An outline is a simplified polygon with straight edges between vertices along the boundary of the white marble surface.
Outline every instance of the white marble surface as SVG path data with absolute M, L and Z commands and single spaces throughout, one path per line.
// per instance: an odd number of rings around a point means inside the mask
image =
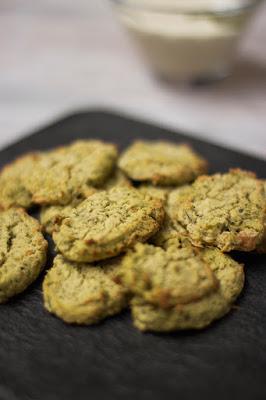
M 115 19 L 107 0 L 0 0 L 0 148 L 64 113 L 81 108 L 100 107 L 117 109 L 171 127 L 183 129 L 201 137 L 266 158 L 266 4 L 262 5 L 243 40 L 239 54 L 239 64 L 231 78 L 214 86 L 205 88 L 171 87 L 155 79 L 143 63 L 138 53 Z

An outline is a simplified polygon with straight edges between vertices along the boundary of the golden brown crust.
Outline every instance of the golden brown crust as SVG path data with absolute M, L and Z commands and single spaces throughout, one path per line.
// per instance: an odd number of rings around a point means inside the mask
M 159 200 L 141 194 L 136 189 L 124 187 L 120 187 L 107 191 L 101 191 L 91 196 L 77 207 L 72 210 L 53 233 L 53 238 L 60 252 L 68 259 L 79 262 L 91 262 L 112 257 L 117 255 L 129 248 L 139 241 L 145 241 L 160 228 L 164 217 L 164 210 L 162 204 Z
M 226 174 L 217 174 L 210 176 L 201 176 L 192 184 L 191 189 L 179 204 L 173 215 L 187 232 L 193 244 L 199 247 L 212 246 L 216 246 L 225 252 L 233 250 L 251 251 L 255 249 L 262 239 L 264 229 L 263 224 L 265 203 L 262 184 L 253 173 L 247 172 L 239 169 L 235 169 Z
M 131 302 L 131 307 L 134 325 L 142 331 L 153 331 L 164 332 L 188 329 L 201 329 L 207 327 L 214 321 L 222 317 L 230 311 L 236 299 L 243 289 L 244 281 L 244 275 L 243 266 L 237 263 L 218 249 L 203 249 L 198 251 L 200 251 L 205 262 L 209 264 L 219 284 L 215 290 L 200 298 L 184 304 L 178 303 L 174 306 L 169 308 L 165 308 L 152 304 L 139 295 L 134 297 Z
M 170 185 L 178 185 L 193 181 L 199 175 L 207 171 L 207 162 L 194 152 L 191 147 L 186 144 L 175 144 L 168 142 L 160 141 L 156 142 L 142 141 L 136 141 L 124 152 L 119 160 L 119 167 L 132 179 L 138 181 L 148 181 L 155 185 L 169 186 Z
M 264 233 L 261 241 L 257 247 L 257 249 L 256 249 L 258 253 L 266 253 L 266 180 L 262 180 L 262 181 L 264 188 L 265 203 L 264 218 Z
M 114 145 L 95 140 L 79 140 L 67 146 L 55 149 L 42 155 L 31 175 L 25 183 L 27 188 L 32 195 L 33 201 L 38 204 L 47 205 L 66 205 L 70 203 L 74 197 L 80 196 L 87 197 L 87 192 L 92 190 L 92 188 L 100 186 L 106 181 L 114 169 L 117 156 L 117 150 Z
M 72 323 L 88 325 L 97 323 L 107 317 L 118 313 L 127 306 L 128 298 L 127 292 L 121 284 L 115 283 L 115 277 L 120 265 L 120 259 L 118 258 L 95 264 L 81 264 L 65 260 L 60 254 L 54 260 L 52 268 L 48 270 L 43 285 L 44 304 L 46 309 L 68 323 Z
M 26 214 L 23 209 L 16 208 L 12 208 L 0 213 L 0 303 L 3 303 L 13 296 L 25 290 L 38 276 L 45 263 L 46 257 L 47 243 L 41 233 L 41 228 L 38 221 Z
M 32 171 L 40 156 L 40 153 L 33 152 L 19 157 L 4 167 L 2 169 L 0 173 L 0 209 L 4 210 L 13 207 L 21 207 L 28 208 L 32 206 L 33 202 L 31 193 L 27 189 L 25 185 L 26 180 L 28 179 Z
M 177 304 L 186 304 L 199 299 L 216 290 L 218 286 L 218 281 L 209 266 L 202 257 L 200 252 L 191 246 L 177 249 L 171 246 L 166 250 L 151 245 L 138 243 L 133 249 L 126 254 L 122 261 L 121 270 L 121 279 L 124 284 L 134 295 L 141 296 L 147 303 L 155 305 L 163 309 L 171 308 Z

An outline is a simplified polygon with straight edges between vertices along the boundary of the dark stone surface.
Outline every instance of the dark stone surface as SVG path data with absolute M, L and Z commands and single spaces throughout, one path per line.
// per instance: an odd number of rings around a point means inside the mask
M 266 399 L 266 256 L 252 254 L 233 254 L 236 258 L 245 263 L 247 276 L 245 289 L 233 312 L 207 329 L 199 332 L 190 331 L 172 334 L 143 334 L 134 329 L 128 312 L 91 327 L 68 326 L 45 311 L 42 304 L 41 286 L 42 276 L 25 292 L 7 304 L 0 306 L 0 400 L 58 400 L 101 399 L 116 400 L 129 398 L 138 399 L 229 399 Z M 153 126 L 105 112 L 95 111 L 74 114 L 45 128 L 0 152 L 0 163 L 3 165 L 18 155 L 34 149 L 45 149 L 80 138 L 98 138 L 113 141 L 122 148 L 135 138 L 154 139 L 164 139 L 189 142 L 209 160 L 212 171 L 224 171 L 232 167 L 239 167 L 255 171 L 261 177 L 266 177 L 266 163 L 257 159 Z

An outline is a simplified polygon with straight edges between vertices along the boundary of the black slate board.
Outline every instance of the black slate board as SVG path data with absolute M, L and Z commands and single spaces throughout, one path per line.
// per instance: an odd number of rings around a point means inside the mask
M 128 398 L 139 399 L 223 399 L 266 399 L 266 257 L 253 254 L 235 254 L 237 258 L 246 264 L 246 283 L 243 296 L 239 299 L 237 308 L 229 315 L 204 331 L 196 332 L 191 331 L 164 335 L 156 334 L 143 334 L 134 329 L 128 312 L 92 327 L 67 326 L 63 322 L 47 313 L 42 306 L 41 286 L 42 276 L 31 288 L 8 304 L 0 306 L 0 400 L 58 400 L 101 399 L 116 400 Z M 254 170 L 261 178 L 266 178 L 266 162 L 176 133 L 107 112 L 93 111 L 71 115 L 47 127 L 0 152 L 0 163 L 3 165 L 22 153 L 35 149 L 45 149 L 80 138 L 98 138 L 113 141 L 122 148 L 135 138 L 154 139 L 164 138 L 177 142 L 188 141 L 210 161 L 211 171 L 225 171 L 232 166 Z

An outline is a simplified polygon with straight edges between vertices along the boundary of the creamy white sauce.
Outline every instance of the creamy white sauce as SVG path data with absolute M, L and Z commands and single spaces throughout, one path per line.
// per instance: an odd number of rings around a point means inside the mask
M 215 9 L 225 8 L 225 2 L 236 8 L 244 4 L 239 0 L 224 1 L 210 0 L 188 0 L 184 1 L 178 0 L 163 0 L 141 1 L 135 0 L 131 7 L 118 6 L 119 16 L 123 23 L 140 44 L 146 57 L 156 72 L 170 79 L 189 80 L 204 77 L 211 77 L 227 72 L 234 60 L 238 40 L 243 25 L 237 14 L 233 17 L 213 17 L 207 12 Z M 186 8 L 186 12 L 164 12 L 160 11 L 160 5 L 165 9 L 180 6 Z M 188 13 L 199 9 L 199 3 L 204 11 L 202 15 L 194 15 Z M 150 11 L 151 2 L 154 7 Z M 141 7 L 137 7 L 137 3 L 141 4 Z

